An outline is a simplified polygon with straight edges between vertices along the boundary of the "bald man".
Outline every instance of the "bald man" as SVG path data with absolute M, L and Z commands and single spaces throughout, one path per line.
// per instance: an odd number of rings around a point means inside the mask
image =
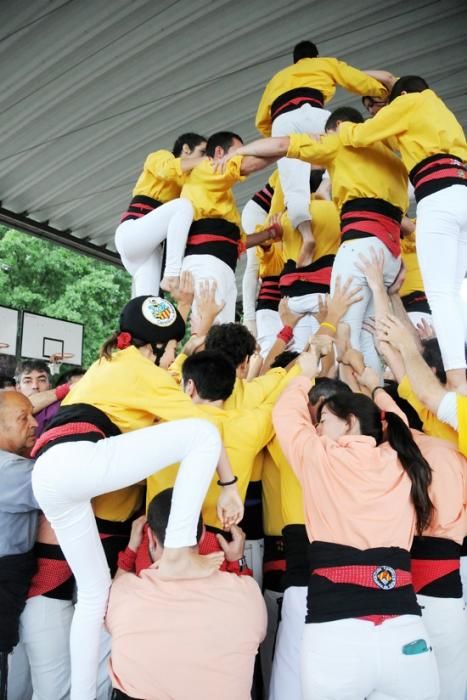
M 0 392 L 0 621 L 0 700 L 6 700 L 8 661 L 8 655 L 18 643 L 19 635 L 19 619 L 25 604 L 30 582 L 36 567 L 35 557 L 33 551 L 37 528 L 38 506 L 32 491 L 31 480 L 33 461 L 22 456 L 32 448 L 35 440 L 37 423 L 32 413 L 32 405 L 28 398 L 19 392 Z

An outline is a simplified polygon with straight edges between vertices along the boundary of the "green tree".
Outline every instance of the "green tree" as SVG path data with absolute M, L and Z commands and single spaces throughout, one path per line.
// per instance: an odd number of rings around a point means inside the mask
M 84 342 L 83 365 L 88 366 L 96 359 L 101 342 L 116 329 L 120 310 L 131 296 L 131 279 L 124 270 L 30 235 L 0 225 L 0 304 L 84 324 Z

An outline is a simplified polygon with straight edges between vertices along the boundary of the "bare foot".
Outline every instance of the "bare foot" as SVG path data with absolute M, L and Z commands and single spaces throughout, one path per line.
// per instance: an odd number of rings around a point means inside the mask
M 161 280 L 160 287 L 162 289 L 165 291 L 170 292 L 179 286 L 180 278 L 178 277 L 171 277 L 163 276 L 165 277 Z
M 308 240 L 303 243 L 297 263 L 297 268 L 301 268 L 310 265 L 313 261 L 313 255 L 315 248 L 315 240 Z
M 206 555 L 200 555 L 194 548 L 188 547 L 176 549 L 165 548 L 161 558 L 159 562 L 158 571 L 161 578 L 176 579 L 194 579 L 207 577 L 219 569 L 224 559 L 224 552 L 217 552 Z

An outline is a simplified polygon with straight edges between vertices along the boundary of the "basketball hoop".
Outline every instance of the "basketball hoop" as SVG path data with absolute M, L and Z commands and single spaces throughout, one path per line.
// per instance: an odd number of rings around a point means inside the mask
M 2 351 L 10 347 L 10 344 L 5 342 L 0 342 L 0 354 L 2 354 Z
M 62 353 L 55 353 L 49 356 L 49 368 L 52 375 L 58 374 L 60 367 L 63 362 L 68 360 L 74 357 L 74 353 L 69 353 L 66 352 Z

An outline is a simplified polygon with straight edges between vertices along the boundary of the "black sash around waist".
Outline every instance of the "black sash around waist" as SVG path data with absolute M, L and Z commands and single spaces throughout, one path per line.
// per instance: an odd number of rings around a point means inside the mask
M 403 305 L 407 312 L 417 312 L 431 314 L 431 311 L 425 292 L 420 290 L 421 291 L 415 291 L 401 297 Z
M 409 178 L 414 188 L 417 203 L 423 198 L 441 190 L 456 184 L 467 186 L 467 165 L 460 157 L 447 153 L 440 153 L 429 156 L 418 163 L 412 168 L 409 174 Z
M 279 116 L 286 113 L 300 108 L 305 104 L 310 104 L 310 106 L 318 108 L 323 108 L 324 104 L 324 97 L 322 91 L 309 87 L 299 87 L 290 90 L 280 95 L 272 102 L 271 109 L 271 120 L 273 121 Z
M 194 255 L 211 255 L 221 260 L 231 268 L 235 273 L 239 252 L 239 246 L 241 242 L 240 228 L 237 225 L 219 218 L 204 218 L 193 222 L 190 229 L 185 252 L 185 256 Z
M 348 618 L 357 618 L 375 615 L 400 615 L 404 614 L 421 615 L 411 580 L 410 567 L 410 552 L 397 547 L 387 547 L 362 550 L 348 546 L 326 542 L 314 541 L 309 547 L 311 573 L 308 586 L 308 602 L 307 623 L 324 622 Z M 350 578 L 354 578 L 356 582 L 334 582 Z
M 286 570 L 284 578 L 284 590 L 291 586 L 307 586 L 309 579 L 309 542 L 306 530 L 305 525 L 298 524 L 294 525 L 288 525 L 283 528 L 284 550 L 286 565 Z
M 463 594 L 462 580 L 460 574 L 460 561 L 462 545 L 451 539 L 427 536 L 415 536 L 411 550 L 413 584 L 415 591 L 420 594 L 440 598 L 462 598 Z
M 121 215 L 121 223 L 128 220 L 138 219 L 143 217 L 151 211 L 161 206 L 163 203 L 158 200 L 152 198 L 144 195 L 136 195 L 131 200 L 126 211 Z
M 0 652 L 10 653 L 19 641 L 19 622 L 20 616 L 25 606 L 31 580 L 36 570 L 37 563 L 34 551 L 32 550 L 27 553 L 0 557 Z

